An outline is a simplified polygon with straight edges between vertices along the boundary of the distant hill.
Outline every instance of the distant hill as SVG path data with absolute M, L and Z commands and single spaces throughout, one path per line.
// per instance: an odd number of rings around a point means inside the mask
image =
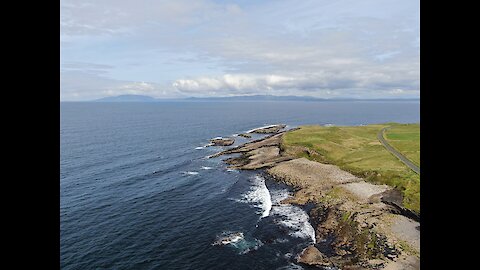
M 346 98 L 341 97 L 328 99 L 312 97 L 308 96 L 284 96 L 262 95 L 253 95 L 249 96 L 242 96 L 220 97 L 192 97 L 183 99 L 181 100 L 188 101 L 323 101 L 327 102 L 344 101 L 419 101 L 418 98 L 392 99 L 388 99 L 384 98 L 380 99 L 368 99 Z
M 154 102 L 158 100 L 154 98 L 149 96 L 141 95 L 119 95 L 121 96 L 106 97 L 95 100 L 95 102 Z
M 196 101 L 315 101 L 324 100 L 326 99 L 317 98 L 306 96 L 283 96 L 263 95 L 252 95 L 248 96 L 241 96 L 219 97 L 200 97 L 202 98 L 194 97 L 186 98 L 183 100 Z
M 93 102 L 157 102 L 180 101 L 190 102 L 225 101 L 271 101 L 323 101 L 327 102 L 344 101 L 419 101 L 419 99 L 414 99 L 410 98 L 406 99 L 366 99 L 344 98 L 336 98 L 330 99 L 318 98 L 307 96 L 284 96 L 262 95 L 241 96 L 219 97 L 194 97 L 171 99 L 157 99 L 149 96 L 141 95 L 121 95 L 119 96 L 107 97 L 95 100 Z

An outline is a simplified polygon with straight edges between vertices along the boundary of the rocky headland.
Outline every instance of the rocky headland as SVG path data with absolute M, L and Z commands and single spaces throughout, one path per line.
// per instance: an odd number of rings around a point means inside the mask
M 316 244 L 310 246 L 297 256 L 297 262 L 302 264 L 320 268 L 335 267 L 342 269 L 419 269 L 420 247 L 420 227 L 419 218 L 403 207 L 401 193 L 389 186 L 372 184 L 334 165 L 321 163 L 304 158 L 300 158 L 282 149 L 282 136 L 286 131 L 281 131 L 286 125 L 274 125 L 258 129 L 258 133 L 270 134 L 265 137 L 218 153 L 210 157 L 232 154 L 241 154 L 224 160 L 232 169 L 249 170 L 263 169 L 273 179 L 291 186 L 294 191 L 294 196 L 282 202 L 304 206 L 311 203 L 315 206 L 309 211 L 310 221 L 316 231 Z M 308 155 L 319 154 L 305 148 Z

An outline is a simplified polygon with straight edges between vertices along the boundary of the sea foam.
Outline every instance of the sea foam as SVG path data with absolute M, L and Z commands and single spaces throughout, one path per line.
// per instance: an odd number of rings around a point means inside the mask
M 223 232 L 217 236 L 216 240 L 211 244 L 214 246 L 221 246 L 230 245 L 238 250 L 240 255 L 248 253 L 251 251 L 256 250 L 262 246 L 263 246 L 263 243 L 257 239 L 247 240 L 242 232 Z
M 276 219 L 276 222 L 281 225 L 290 229 L 292 231 L 288 234 L 294 237 L 311 239 L 314 244 L 316 242 L 315 235 L 315 231 L 309 221 L 309 216 L 303 209 L 298 206 L 293 205 L 289 204 L 281 204 L 280 202 L 285 199 L 291 196 L 285 188 L 280 190 L 276 190 L 271 192 L 272 201 L 274 205 L 271 210 L 271 215 L 281 216 L 281 219 Z
M 272 208 L 272 202 L 269 190 L 268 189 L 265 184 L 265 179 L 259 175 L 255 175 L 252 181 L 252 185 L 249 191 L 243 195 L 243 198 L 239 201 L 244 202 L 253 203 L 254 206 L 260 209 L 259 214 L 261 214 L 262 218 L 269 216 L 270 212 Z

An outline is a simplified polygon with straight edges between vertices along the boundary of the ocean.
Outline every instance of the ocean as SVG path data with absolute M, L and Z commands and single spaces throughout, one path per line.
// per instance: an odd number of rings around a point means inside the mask
M 315 241 L 314 231 L 304 210 L 297 206 L 278 204 L 281 200 L 291 195 L 290 189 L 267 178 L 259 171 L 244 171 L 228 170 L 221 157 L 211 159 L 205 158 L 223 149 L 223 147 L 205 147 L 210 139 L 218 136 L 229 137 L 260 126 L 281 123 L 287 124 L 289 128 L 307 124 L 357 125 L 390 122 L 419 123 L 419 101 L 346 101 L 328 102 L 276 101 L 272 102 L 167 102 L 145 103 L 86 103 L 62 102 L 60 120 L 60 265 L 63 269 L 308 269 L 295 263 L 295 255 Z M 234 137 L 236 146 L 250 139 Z

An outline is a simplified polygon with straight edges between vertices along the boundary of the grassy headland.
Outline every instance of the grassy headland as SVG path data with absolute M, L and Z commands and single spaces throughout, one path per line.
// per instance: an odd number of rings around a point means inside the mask
M 404 197 L 403 202 L 406 208 L 420 213 L 420 177 L 384 148 L 377 138 L 378 132 L 385 127 L 390 127 L 385 134 L 389 143 L 413 162 L 419 165 L 420 147 L 419 124 L 408 124 L 386 123 L 382 124 L 361 126 L 335 126 L 331 127 L 317 126 L 303 126 L 299 129 L 285 134 L 282 141 L 282 149 L 289 153 L 299 157 L 304 157 L 319 162 L 333 164 L 357 176 L 362 177 L 371 182 L 385 184 L 395 187 L 402 191 Z

